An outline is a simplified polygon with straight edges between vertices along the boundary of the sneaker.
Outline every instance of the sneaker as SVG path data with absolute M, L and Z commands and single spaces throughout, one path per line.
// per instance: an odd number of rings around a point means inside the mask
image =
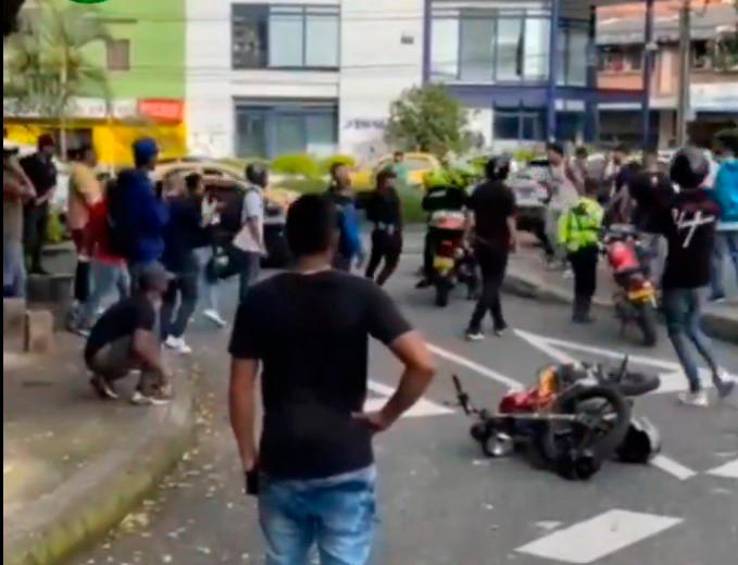
M 187 355 L 192 354 L 192 348 L 185 342 L 184 338 L 179 338 L 179 345 L 177 349 L 175 350 L 180 354 Z
M 178 350 L 180 346 L 180 338 L 176 338 L 175 336 L 169 335 L 164 341 L 164 346 L 170 349 L 174 350 Z
M 722 380 L 715 384 L 719 399 L 723 399 L 727 397 L 734 391 L 736 383 L 732 380 L 729 380 L 727 377 L 723 376 Z
M 716 295 L 712 296 L 708 299 L 710 303 L 717 304 L 725 303 L 726 301 L 726 297 L 723 293 L 723 295 Z
M 155 405 L 164 405 L 168 404 L 172 400 L 169 397 L 162 395 L 155 394 L 151 395 L 145 395 L 137 389 L 133 394 L 130 400 L 132 404 L 140 406 Z
M 221 328 L 225 327 L 227 324 L 226 320 L 223 319 L 219 312 L 214 309 L 208 309 L 203 312 L 203 316 L 212 322 L 216 325 Z
M 705 390 L 701 390 L 696 392 L 687 391 L 685 392 L 679 393 L 678 398 L 679 402 L 685 405 L 699 407 L 709 407 L 709 400 Z
M 77 328 L 70 329 L 70 332 L 76 335 L 85 339 L 89 338 L 91 331 L 92 330 L 82 327 L 75 327 Z
M 494 335 L 498 337 L 500 337 L 507 333 L 508 327 L 506 324 L 505 325 L 497 327 L 494 330 Z
M 572 269 L 568 268 L 567 268 L 563 271 L 563 275 L 562 275 L 564 279 L 570 279 L 574 278 L 574 273 Z
M 90 379 L 90 384 L 101 399 L 108 399 L 115 400 L 119 398 L 119 396 L 112 383 L 99 375 L 95 375 Z
M 476 342 L 484 340 L 485 336 L 483 332 L 479 330 L 471 330 L 471 329 L 466 332 L 465 336 L 467 341 Z
M 178 338 L 170 335 L 164 342 L 165 347 L 173 350 L 181 354 L 191 354 L 192 350 L 190 346 L 185 342 L 184 338 L 180 337 Z

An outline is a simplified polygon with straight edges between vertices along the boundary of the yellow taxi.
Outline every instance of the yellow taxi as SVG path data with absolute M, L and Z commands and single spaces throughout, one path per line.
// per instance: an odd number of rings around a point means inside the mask
M 441 162 L 433 155 L 428 153 L 414 152 L 406 153 L 403 164 L 407 171 L 406 184 L 413 187 L 422 187 L 425 175 L 442 169 Z M 351 173 L 352 186 L 356 192 L 371 190 L 374 186 L 375 179 L 378 172 L 394 164 L 394 159 L 393 154 L 388 154 L 375 161 L 371 167 L 359 169 Z

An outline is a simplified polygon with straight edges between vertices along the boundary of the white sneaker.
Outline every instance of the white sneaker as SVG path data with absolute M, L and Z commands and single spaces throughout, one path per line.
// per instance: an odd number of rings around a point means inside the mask
M 137 390 L 136 390 L 131 397 L 130 402 L 135 405 L 141 406 L 154 405 L 156 406 L 170 404 L 171 398 L 166 397 L 162 396 L 146 395 Z
M 179 346 L 176 351 L 180 354 L 187 355 L 192 354 L 192 350 L 190 346 L 185 342 L 184 338 L 179 338 Z
M 694 392 L 686 391 L 678 394 L 678 398 L 679 402 L 685 405 L 699 407 L 709 407 L 709 400 L 707 394 L 704 390 L 700 390 L 702 391 Z
M 485 337 L 484 333 L 478 330 L 467 330 L 465 336 L 466 340 L 471 342 L 475 342 L 484 341 Z
M 226 320 L 222 318 L 219 312 L 214 309 L 208 309 L 203 312 L 203 316 L 212 322 L 216 325 L 221 328 L 225 327 L 227 324 Z
M 185 342 L 184 338 L 180 337 L 179 338 L 169 335 L 164 343 L 166 347 L 175 351 L 180 354 L 191 354 L 192 350 L 190 346 Z

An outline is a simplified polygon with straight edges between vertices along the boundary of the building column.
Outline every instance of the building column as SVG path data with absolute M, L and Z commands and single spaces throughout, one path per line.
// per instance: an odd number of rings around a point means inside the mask
M 642 123 L 642 145 L 644 149 L 649 148 L 650 142 L 650 122 L 651 106 L 652 78 L 656 51 L 653 47 L 654 35 L 654 0 L 646 0 L 646 5 L 644 41 L 643 80 Z
M 546 101 L 547 103 L 547 137 L 551 140 L 555 140 L 556 136 L 556 103 L 557 77 L 559 66 L 562 62 L 558 56 L 558 48 L 560 37 L 560 21 L 561 5 L 560 0 L 551 0 L 551 12 L 550 16 L 551 20 L 549 54 L 549 76 Z
M 424 0 L 423 23 L 423 39 L 422 76 L 423 84 L 428 84 L 430 81 L 431 71 L 432 19 L 432 0 Z
M 591 6 L 590 11 L 588 35 L 587 58 L 587 88 L 591 94 L 597 91 L 597 50 L 596 39 L 597 11 L 595 6 Z M 585 112 L 584 135 L 585 141 L 589 142 L 593 142 L 597 141 L 599 136 L 598 127 L 598 118 L 599 106 L 597 97 L 589 95 L 585 103 Z

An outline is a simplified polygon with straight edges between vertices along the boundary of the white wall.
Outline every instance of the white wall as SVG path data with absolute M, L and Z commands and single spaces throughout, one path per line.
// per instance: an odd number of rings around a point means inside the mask
M 341 0 L 341 67 L 339 89 L 340 96 L 339 113 L 339 143 L 341 151 L 351 153 L 365 159 L 381 154 L 387 149 L 383 141 L 384 130 L 383 126 L 388 116 L 390 103 L 406 89 L 422 83 L 423 24 L 424 0 Z
M 263 0 L 186 0 L 187 17 L 186 66 L 186 83 L 188 142 L 190 152 L 218 157 L 231 156 L 235 153 L 235 130 L 234 99 L 239 98 L 286 98 L 337 99 L 339 92 L 338 73 L 258 70 L 232 70 L 231 65 L 231 5 L 235 3 L 262 3 L 321 4 L 335 5 L 338 0 L 286 0 L 282 2 L 270 2 Z

